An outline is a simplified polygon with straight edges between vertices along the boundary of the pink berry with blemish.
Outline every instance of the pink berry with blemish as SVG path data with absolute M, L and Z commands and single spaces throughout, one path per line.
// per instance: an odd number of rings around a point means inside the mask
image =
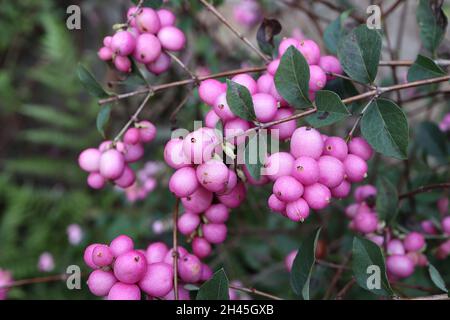
M 319 181 L 320 174 L 320 170 L 318 162 L 314 159 L 310 157 L 306 156 L 301 156 L 295 160 L 292 169 L 292 176 L 294 177 L 299 181 L 305 186 L 313 184 Z
M 346 178 L 351 182 L 360 182 L 366 178 L 367 176 L 368 167 L 366 161 L 361 158 L 355 155 L 351 154 L 349 154 L 343 162 L 345 168 Z
M 205 211 L 211 204 L 213 200 L 213 193 L 206 189 L 201 186 L 199 186 L 195 192 L 188 196 L 181 198 L 182 203 L 184 208 L 188 211 L 198 214 Z
M 298 221 L 304 222 L 303 221 L 309 216 L 309 212 L 310 210 L 308 204 L 303 198 L 300 198 L 292 202 L 289 202 L 286 206 L 286 213 L 287 217 L 293 221 L 299 222 Z
M 117 31 L 112 38 L 110 47 L 113 52 L 117 55 L 124 56 L 130 55 L 135 49 L 136 45 L 136 40 L 135 38 L 130 32 L 126 31 Z
M 347 144 L 344 139 L 343 139 L 339 137 L 329 137 L 325 140 L 324 145 L 323 155 L 327 155 L 332 156 L 342 161 L 347 157 L 348 153 L 348 148 Z
M 148 33 L 155 34 L 161 29 L 161 23 L 158 15 L 155 10 L 154 10 L 150 8 L 143 8 L 140 13 L 136 16 L 136 25 L 140 32 L 144 33 Z
M 318 66 L 314 65 L 310 65 L 309 67 L 310 71 L 309 90 L 315 92 L 324 88 L 327 82 L 327 80 L 325 72 Z
M 275 194 L 280 201 L 286 202 L 290 202 L 294 201 L 298 199 L 303 195 L 304 189 L 303 185 L 297 180 L 291 176 L 282 176 L 276 180 L 273 186 L 273 194 Z
M 161 44 L 158 38 L 152 34 L 148 33 L 143 34 L 139 35 L 136 41 L 136 48 L 134 52 L 134 57 L 140 62 L 144 64 L 148 64 L 155 61 L 161 55 L 162 49 Z

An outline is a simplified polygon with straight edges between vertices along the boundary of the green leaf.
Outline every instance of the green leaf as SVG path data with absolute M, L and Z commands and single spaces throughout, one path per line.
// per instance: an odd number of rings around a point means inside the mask
M 99 98 L 105 98 L 109 96 L 109 95 L 102 87 L 97 81 L 87 68 L 81 64 L 79 64 L 77 68 L 77 73 L 78 77 L 85 88 L 92 96 Z
M 145 7 L 158 8 L 162 5 L 163 1 L 164 0 L 144 0 L 142 6 Z M 139 0 L 132 0 L 132 1 L 136 6 L 139 2 Z
M 103 137 L 105 137 L 105 129 L 110 119 L 111 107 L 110 105 L 106 105 L 102 106 L 97 116 L 96 123 L 97 129 L 102 136 Z
M 439 128 L 435 123 L 425 121 L 421 123 L 417 128 L 416 137 L 416 141 L 417 145 L 424 149 L 426 153 L 432 156 L 439 158 L 446 158 L 448 153 L 447 148 L 447 138 L 445 134 Z
M 275 75 L 275 82 L 276 88 L 280 95 L 291 105 L 299 109 L 306 108 L 311 106 L 311 102 L 309 98 L 309 81 L 310 77 L 309 66 L 302 54 L 294 47 L 290 46 L 282 56 L 279 66 Z
M 315 101 L 318 111 L 314 114 L 311 115 L 306 118 L 307 122 L 312 126 L 317 128 L 330 125 L 346 118 L 351 115 L 347 108 L 343 103 L 339 96 L 335 93 L 331 91 L 322 90 L 317 92 L 316 95 Z
M 380 34 L 374 30 L 368 29 L 366 25 L 361 25 L 350 32 L 349 34 L 342 38 L 338 46 L 338 57 L 345 72 L 353 79 L 363 83 L 373 83 L 376 77 L 381 53 L 382 42 Z
M 444 280 L 439 272 L 433 265 L 429 263 L 428 266 L 428 271 L 431 279 L 435 286 L 441 290 L 446 293 L 448 293 L 448 289 L 447 288 Z
M 395 217 L 397 213 L 398 207 L 398 195 L 396 187 L 386 178 L 382 177 L 378 179 L 377 184 L 376 208 L 378 215 L 381 220 L 385 220 L 387 224 L 391 223 Z
M 282 27 L 278 20 L 272 19 L 264 18 L 257 32 L 257 40 L 259 48 L 266 54 L 272 56 L 274 47 L 274 37 L 280 33 L 282 29 Z
M 409 68 L 407 78 L 408 82 L 412 82 L 427 79 L 443 76 L 447 73 L 431 59 L 427 57 L 419 54 L 416 60 L 413 65 Z
M 263 166 L 263 163 L 261 159 L 263 159 L 267 151 L 267 135 L 260 134 L 256 134 L 249 137 L 247 145 L 246 144 L 244 153 L 245 159 L 245 165 L 249 173 L 255 180 L 259 180 L 261 177 L 261 170 Z
M 200 288 L 197 295 L 196 300 L 229 300 L 229 294 L 228 279 L 222 267 L 221 269 L 214 273 L 213 277 L 209 280 L 204 283 Z
M 255 121 L 256 117 L 253 104 L 252 97 L 249 91 L 246 87 L 227 79 L 227 91 L 226 96 L 227 102 L 232 112 L 239 117 L 245 120 L 250 121 Z
M 309 288 L 310 280 L 313 269 L 315 262 L 315 255 L 317 243 L 320 234 L 321 228 L 318 228 L 316 232 L 311 235 L 303 241 L 294 260 L 291 272 L 291 285 L 295 293 L 300 296 L 305 300 L 310 300 L 309 292 Z
M 346 30 L 345 29 L 344 23 L 352 11 L 353 10 L 349 9 L 341 14 L 338 18 L 330 23 L 327 27 L 324 32 L 324 36 L 323 37 L 325 45 L 327 49 L 331 54 L 336 55 L 337 51 L 338 44 L 340 40 L 345 34 Z
M 353 248 L 352 252 L 353 256 L 352 261 L 352 269 L 357 282 L 360 287 L 373 293 L 378 295 L 389 296 L 393 296 L 394 294 L 387 277 L 384 257 L 380 247 L 373 242 L 367 239 L 355 237 L 353 241 Z
M 362 117 L 361 126 L 362 135 L 375 150 L 387 156 L 402 159 L 407 158 L 407 152 L 409 136 L 409 130 L 406 116 L 401 108 L 396 105 L 393 101 L 385 99 L 379 99 L 372 102 Z
M 420 37 L 422 41 L 423 46 L 430 52 L 434 55 L 436 51 L 444 37 L 448 21 L 442 9 L 443 1 L 431 0 L 420 0 L 417 10 L 416 15 L 417 20 L 420 30 Z

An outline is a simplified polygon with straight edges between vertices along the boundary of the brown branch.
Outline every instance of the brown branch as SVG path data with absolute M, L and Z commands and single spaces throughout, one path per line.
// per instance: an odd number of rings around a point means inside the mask
M 445 189 L 450 188 L 450 182 L 446 182 L 448 183 L 441 183 L 424 186 L 421 187 L 415 190 L 399 195 L 399 200 L 412 197 L 418 194 L 427 192 L 438 189 Z
M 166 54 L 170 56 L 170 58 L 176 62 L 185 72 L 189 74 L 191 78 L 195 81 L 199 81 L 196 79 L 198 79 L 197 75 L 188 68 L 176 55 L 168 51 L 165 51 Z
M 395 3 L 389 8 L 385 11 L 383 15 L 383 19 L 386 19 L 400 4 L 405 0 L 397 0 L 396 3 Z
M 179 198 L 177 198 L 175 203 L 175 207 L 173 213 L 173 248 L 172 252 L 173 260 L 173 274 L 174 290 L 174 294 L 175 300 L 179 300 L 178 289 L 178 256 L 179 258 L 178 249 L 178 230 L 177 226 L 178 220 L 179 202 Z
M 31 284 L 42 283 L 54 282 L 58 281 L 62 281 L 66 280 L 68 276 L 65 274 L 60 274 L 56 275 L 53 275 L 44 277 L 40 277 L 25 279 L 14 281 L 10 283 L 6 284 L 0 286 L 0 289 L 3 289 L 15 287 Z
M 352 278 L 337 294 L 335 299 L 338 300 L 342 300 L 348 292 L 353 286 L 356 282 L 356 280 L 353 276 Z
M 319 3 L 340 14 L 345 11 L 345 9 L 326 0 L 316 0 L 315 2 Z M 361 23 L 366 23 L 366 20 L 352 12 L 350 15 L 350 16 L 358 22 Z
M 229 284 L 229 288 L 240 291 L 257 295 L 268 298 L 274 300 L 283 300 L 283 299 L 274 295 L 258 290 L 254 288 L 247 288 L 230 285 Z

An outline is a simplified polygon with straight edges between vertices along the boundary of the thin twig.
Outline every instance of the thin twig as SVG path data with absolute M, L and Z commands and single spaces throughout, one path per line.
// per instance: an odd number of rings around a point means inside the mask
M 170 56 L 172 60 L 173 60 L 186 72 L 190 75 L 193 80 L 198 81 L 198 79 L 197 75 L 188 68 L 176 55 L 168 51 L 165 51 L 166 54 Z
M 373 96 L 365 106 L 362 110 L 358 116 L 358 117 L 348 134 L 346 138 L 346 142 L 349 142 L 353 136 L 364 114 L 367 110 L 368 108 L 373 102 L 376 98 L 376 96 Z
M 353 276 L 352 278 L 337 294 L 335 299 L 338 300 L 342 300 L 348 292 L 353 286 L 356 282 L 356 280 Z
M 399 200 L 406 198 L 412 197 L 418 194 L 427 192 L 438 189 L 445 189 L 450 188 L 450 182 L 445 182 L 447 183 L 439 183 L 425 186 L 421 186 L 421 187 L 415 190 L 399 195 Z
M 240 291 L 257 295 L 268 298 L 274 300 L 283 300 L 283 299 L 274 295 L 258 290 L 254 288 L 247 288 L 230 285 L 229 284 L 229 288 Z
M 169 118 L 169 121 L 173 124 L 177 123 L 176 122 L 176 118 L 178 114 L 183 107 L 188 101 L 192 94 L 193 89 L 191 87 L 188 92 L 183 99 L 178 105 L 175 109 L 171 114 Z
M 345 269 L 350 261 L 351 255 L 351 253 L 349 253 L 345 258 L 341 265 L 341 266 L 336 272 L 331 281 L 330 285 L 327 290 L 325 294 L 323 299 L 325 300 L 329 298 L 334 290 L 337 284 L 343 273 L 346 269 Z
M 0 289 L 3 289 L 15 287 L 31 284 L 42 283 L 52 282 L 63 281 L 67 279 L 67 274 L 60 274 L 56 275 L 53 275 L 44 277 L 40 277 L 25 279 L 14 281 L 0 286 Z

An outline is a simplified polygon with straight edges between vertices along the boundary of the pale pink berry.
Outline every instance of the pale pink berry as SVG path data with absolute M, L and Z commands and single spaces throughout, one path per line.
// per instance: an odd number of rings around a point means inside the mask
M 400 278 L 404 278 L 408 277 L 413 274 L 414 270 L 414 264 L 412 260 L 408 256 L 404 255 L 394 255 L 387 257 L 386 262 L 387 271 L 394 276 Z
M 144 292 L 153 297 L 162 297 L 169 293 L 173 288 L 173 268 L 169 264 L 162 262 L 157 263 L 149 264 L 145 274 L 139 282 L 139 286 Z
M 209 242 L 213 244 L 219 244 L 224 242 L 226 238 L 227 232 L 227 228 L 225 224 L 219 224 L 210 223 L 206 224 L 202 224 L 202 232 L 205 239 Z
M 384 237 L 379 235 L 373 234 L 370 234 L 366 235 L 366 238 L 370 240 L 376 244 L 381 247 L 384 243 Z
M 178 287 L 178 300 L 185 301 L 190 300 L 190 295 L 188 290 L 184 288 L 184 287 L 181 283 Z M 174 289 L 172 289 L 168 294 L 163 297 L 162 296 L 163 300 L 175 300 L 175 296 Z
M 99 49 L 98 53 L 97 53 L 99 58 L 103 61 L 107 61 L 111 60 L 113 56 L 113 52 L 110 48 L 106 47 L 103 47 Z
M 78 163 L 81 169 L 88 172 L 95 172 L 99 170 L 101 153 L 99 149 L 93 148 L 89 148 L 80 153 L 80 154 L 78 158 Z
M 327 80 L 332 80 L 336 77 L 328 73 L 330 73 L 341 75 L 344 73 L 343 72 L 342 67 L 338 59 L 334 56 L 323 56 L 321 57 L 320 58 L 319 65 L 322 69 L 327 75 Z
M 322 184 L 318 183 L 313 184 L 308 186 L 305 186 L 304 191 L 303 197 L 309 206 L 311 208 L 315 210 L 319 210 L 323 209 L 328 206 L 331 200 L 331 193 L 328 187 Z
M 200 224 L 200 219 L 199 215 L 193 213 L 185 212 L 178 220 L 178 224 L 177 222 L 179 232 L 183 234 L 184 235 L 189 235 L 197 229 L 197 228 Z
M 178 169 L 190 165 L 190 162 L 185 155 L 183 149 L 183 139 L 179 139 L 175 138 L 168 141 L 165 146 L 164 151 L 164 159 L 167 165 L 175 169 Z
M 147 270 L 147 261 L 145 255 L 137 250 L 133 250 L 122 254 L 117 257 L 114 263 L 114 274 L 119 281 L 130 284 L 138 282 L 145 274 Z
M 246 190 L 245 186 L 242 182 L 238 182 L 236 185 L 229 193 L 217 195 L 219 201 L 225 205 L 229 208 L 236 208 L 245 200 L 246 194 Z
M 129 128 L 125 133 L 123 139 L 124 143 L 133 145 L 139 142 L 140 141 L 139 130 L 140 129 L 134 128 Z
M 211 205 L 213 198 L 213 193 L 203 187 L 199 186 L 195 192 L 188 196 L 181 198 L 181 203 L 182 201 L 183 206 L 186 210 L 197 214 L 205 211 Z
M 226 92 L 224 92 L 217 96 L 217 97 L 213 105 L 213 108 L 216 113 L 222 120 L 227 121 L 236 118 L 236 116 L 231 110 L 226 99 Z
M 89 267 L 96 270 L 97 266 L 93 261 L 93 252 L 95 248 L 102 244 L 97 243 L 94 243 L 85 248 L 83 257 L 84 261 L 88 267 Z
M 348 149 L 347 144 L 344 139 L 343 139 L 339 137 L 329 137 L 325 140 L 324 145 L 323 155 L 327 155 L 332 156 L 342 161 L 347 157 L 348 153 Z
M 344 211 L 347 218 L 352 219 L 355 217 L 358 212 L 358 209 L 360 205 L 357 203 L 353 203 L 345 208 L 345 211 Z
M 408 251 L 421 251 L 425 246 L 425 240 L 422 234 L 421 234 L 417 232 L 411 232 L 405 237 L 403 241 L 405 249 Z
M 166 255 L 169 250 L 166 244 L 162 242 L 156 242 L 149 245 L 146 250 L 146 254 L 147 264 L 151 264 L 163 261 Z
M 213 270 L 206 264 L 203 264 L 202 266 L 202 270 L 201 281 L 206 281 L 212 278 L 213 274 Z
M 327 81 L 325 72 L 318 66 L 314 65 L 310 65 L 309 67 L 310 71 L 309 90 L 314 92 L 323 89 L 325 86 Z
M 267 71 L 271 76 L 275 76 L 276 73 L 278 69 L 280 63 L 280 59 L 274 59 L 273 61 L 269 63 L 267 67 Z
M 112 36 L 108 36 L 104 37 L 103 41 L 103 45 L 106 47 L 110 48 L 111 46 Z
M 234 144 L 237 145 L 241 145 L 246 142 L 246 137 L 244 133 L 249 129 L 250 129 L 250 123 L 244 119 L 238 118 L 237 118 L 226 121 L 224 127 L 225 139 L 229 142 Z
M 131 54 L 135 49 L 136 45 L 136 40 L 135 38 L 130 32 L 126 31 L 117 31 L 112 38 L 111 43 L 111 48 L 115 54 L 122 56 L 126 56 Z
M 220 117 L 216 114 L 214 110 L 210 109 L 205 116 L 205 126 L 209 128 L 216 128 L 216 127 L 220 120 L 221 121 Z
M 167 253 L 163 261 L 165 263 L 171 265 L 169 266 L 173 266 L 173 262 L 174 258 L 173 256 L 174 250 L 172 249 L 170 249 Z M 177 249 L 178 255 L 178 259 L 182 258 L 184 255 L 188 254 L 188 251 L 184 248 L 180 246 L 179 245 Z
M 201 278 L 202 272 L 202 264 L 198 257 L 191 254 L 187 254 L 181 258 L 178 263 L 178 272 L 181 279 L 186 282 L 190 283 L 194 283 L 198 282 Z
M 210 255 L 210 254 L 212 250 L 211 245 L 208 241 L 203 238 L 199 237 L 195 237 L 192 242 L 192 247 L 193 253 L 197 256 L 202 259 Z
M 179 51 L 183 49 L 186 43 L 186 38 L 182 30 L 181 30 L 176 27 L 172 26 L 167 26 L 160 29 L 157 36 L 161 44 L 162 48 L 171 51 Z
M 127 165 L 126 165 L 122 174 L 119 178 L 114 180 L 114 184 L 123 189 L 127 188 L 133 185 L 134 184 L 136 180 L 136 176 L 133 170 Z
M 426 267 L 428 264 L 429 263 L 427 258 L 423 253 L 417 252 L 408 252 L 406 255 L 412 260 L 415 266 L 424 267 Z
M 100 157 L 99 170 L 101 175 L 107 179 L 115 179 L 119 178 L 122 174 L 124 170 L 125 166 L 125 159 L 123 154 L 113 148 L 102 153 Z
M 358 156 L 364 160 L 368 160 L 372 157 L 373 153 L 373 151 L 372 147 L 368 144 L 366 140 L 360 137 L 353 137 L 348 144 L 349 153 Z
M 240 24 L 246 27 L 250 28 L 257 24 L 262 18 L 261 7 L 258 1 L 252 0 L 243 0 L 233 7 L 233 16 L 236 21 Z
M 136 41 L 136 48 L 134 53 L 134 57 L 140 62 L 144 64 L 150 63 L 156 60 L 160 56 L 162 49 L 160 42 L 157 37 L 152 34 L 145 33 L 140 35 L 139 35 Z
M 297 180 L 291 176 L 282 176 L 276 180 L 273 186 L 273 194 L 275 194 L 280 201 L 286 202 L 290 202 L 294 201 L 298 199 L 303 195 L 304 189 L 303 185 Z
M 364 185 L 356 188 L 354 194 L 355 200 L 358 202 L 362 202 L 366 200 L 367 198 L 372 197 L 376 197 L 377 193 L 377 188 L 372 185 Z
M 298 222 L 299 221 L 303 222 L 309 215 L 309 207 L 307 203 L 304 199 L 300 198 L 292 202 L 289 202 L 286 206 L 286 213 L 287 217 L 293 221 L 294 221 Z
M 304 40 L 303 42 L 302 40 L 298 46 L 298 49 L 302 54 L 305 58 L 308 64 L 311 65 L 318 65 L 320 58 L 321 55 L 319 46 L 312 40 Z
M 155 139 L 157 132 L 156 126 L 154 124 L 149 121 L 142 121 L 138 123 L 137 124 L 137 125 L 139 129 L 139 137 L 141 141 L 147 143 L 152 141 Z
M 319 182 L 329 188 L 334 188 L 341 184 L 344 179 L 345 173 L 345 169 L 343 163 L 335 157 L 325 155 L 320 157 L 318 161 L 319 169 Z
M 280 57 L 283 56 L 283 55 L 290 46 L 293 46 L 297 50 L 300 44 L 300 41 L 294 38 L 285 38 L 280 42 L 278 50 L 278 53 Z
M 286 257 L 284 261 L 286 269 L 287 269 L 290 273 L 293 265 L 293 264 L 298 252 L 298 250 L 293 250 L 295 251 L 291 251 Z
M 257 92 L 260 93 L 265 93 L 270 94 L 271 92 L 271 90 L 274 85 L 274 80 L 272 75 L 267 73 L 259 77 L 257 81 Z
M 128 57 L 124 56 L 115 56 L 114 60 L 114 64 L 117 70 L 123 72 L 127 73 L 131 72 L 131 61 Z
M 196 164 L 201 164 L 206 161 L 212 158 L 218 138 L 209 131 L 205 130 L 210 128 L 201 128 L 197 130 L 190 133 L 184 138 L 183 143 L 183 150 L 186 157 L 191 163 Z
M 270 180 L 274 181 L 283 176 L 291 175 L 294 168 L 294 164 L 295 160 L 291 154 L 287 152 L 278 152 L 274 153 L 268 157 L 264 165 L 264 175 L 270 178 Z
M 159 18 L 161 26 L 161 27 L 170 26 L 174 25 L 175 23 L 176 18 L 174 13 L 169 10 L 165 9 L 160 9 L 156 11 Z
M 162 74 L 168 70 L 171 64 L 171 57 L 165 53 L 163 51 L 156 60 L 146 65 L 147 70 L 156 75 Z
M 144 153 L 144 148 L 142 144 L 138 143 L 134 145 L 124 145 L 124 156 L 125 160 L 127 163 L 131 163 L 135 162 L 139 160 L 143 157 Z
M 116 282 L 111 288 L 108 295 L 107 299 L 110 300 L 140 300 L 141 298 L 141 292 L 138 286 L 134 284 L 127 284 L 119 282 Z
M 88 279 L 87 284 L 91 293 L 97 296 L 103 297 L 107 296 L 112 287 L 117 281 L 116 277 L 114 276 L 113 272 L 101 270 L 95 270 L 90 274 Z
M 140 32 L 145 33 L 157 34 L 161 27 L 161 23 L 157 13 L 152 9 L 150 8 L 143 8 L 140 13 L 136 16 L 136 25 Z
M 448 216 L 444 218 L 441 223 L 442 227 L 443 230 L 445 234 L 450 235 L 450 216 Z
M 351 154 L 349 154 L 346 158 L 343 163 L 345 168 L 346 178 L 351 182 L 361 182 L 367 175 L 368 167 L 366 161 L 361 158 L 355 155 Z
M 355 230 L 360 232 L 364 234 L 371 233 L 377 230 L 378 224 L 378 219 L 375 213 L 363 212 L 357 214 L 356 215 L 353 220 L 355 228 Z
M 177 170 L 171 177 L 169 181 L 169 190 L 173 193 L 178 197 L 184 197 L 188 196 L 192 194 L 196 191 L 199 186 L 198 181 L 196 177 L 196 172 L 194 168 L 190 167 L 184 167 Z
M 257 91 L 257 84 L 256 82 L 250 75 L 246 74 L 237 74 L 239 75 L 235 75 L 231 80 L 247 88 L 251 95 L 254 95 Z
M 405 253 L 405 249 L 401 240 L 397 239 L 390 240 L 387 244 L 386 250 L 388 255 L 404 255 Z
M 324 143 L 320 133 L 315 129 L 308 127 L 300 127 L 294 131 L 291 140 L 290 148 L 292 155 L 296 158 L 303 156 L 308 156 L 317 160 L 322 155 Z
M 236 174 L 234 170 L 233 169 L 229 169 L 229 173 L 228 180 L 226 183 L 226 185 L 225 189 L 220 192 L 216 193 L 222 195 L 229 194 L 236 186 L 238 182 L 238 179 Z
M 342 199 L 345 198 L 350 194 L 351 190 L 351 185 L 347 180 L 343 180 L 339 185 L 335 187 L 330 189 L 331 193 L 334 198 Z
M 97 245 L 94 249 L 92 253 L 92 261 L 96 266 L 101 267 L 107 266 L 111 264 L 114 258 L 113 254 L 107 245 Z
M 252 98 L 254 107 L 255 114 L 258 121 L 263 122 L 268 122 L 272 121 L 275 117 L 278 109 L 277 102 L 270 94 L 263 93 L 253 94 Z
M 296 130 L 297 126 L 296 119 L 287 121 L 270 127 L 270 133 L 274 136 L 278 136 L 279 140 L 283 141 L 291 138 L 292 134 Z M 290 108 L 281 108 L 277 110 L 273 121 L 275 121 L 287 118 L 293 115 L 294 111 Z
M 319 181 L 320 174 L 318 162 L 314 159 L 310 157 L 306 156 L 301 156 L 295 160 L 293 165 L 291 174 L 299 181 L 305 186 L 313 184 Z
M 268 200 L 268 205 L 271 210 L 275 212 L 281 213 L 285 211 L 286 209 L 286 203 L 278 199 L 278 198 L 275 194 L 271 194 Z
M 210 223 L 223 223 L 227 221 L 229 217 L 229 210 L 225 205 L 221 204 L 213 204 L 205 211 L 204 215 Z
M 120 255 L 124 254 L 133 250 L 134 246 L 134 244 L 133 240 L 129 237 L 125 235 L 120 235 L 111 241 L 109 247 L 114 256 L 117 257 Z
M 136 23 L 135 18 L 138 13 L 139 12 L 137 7 L 135 6 L 133 6 L 129 8 L 127 12 L 127 19 L 130 23 L 131 26 L 134 27 L 136 26 Z
M 104 177 L 99 173 L 95 172 L 93 172 L 89 174 L 87 178 L 87 183 L 91 188 L 96 189 L 102 189 L 105 185 L 106 181 Z
M 208 79 L 201 82 L 198 90 L 200 99 L 208 105 L 213 106 L 218 96 L 226 91 L 226 87 L 222 83 L 215 79 Z
M 432 220 L 425 220 L 421 222 L 421 227 L 424 232 L 430 234 L 437 234 L 437 230 Z M 443 226 L 443 223 L 442 224 Z

